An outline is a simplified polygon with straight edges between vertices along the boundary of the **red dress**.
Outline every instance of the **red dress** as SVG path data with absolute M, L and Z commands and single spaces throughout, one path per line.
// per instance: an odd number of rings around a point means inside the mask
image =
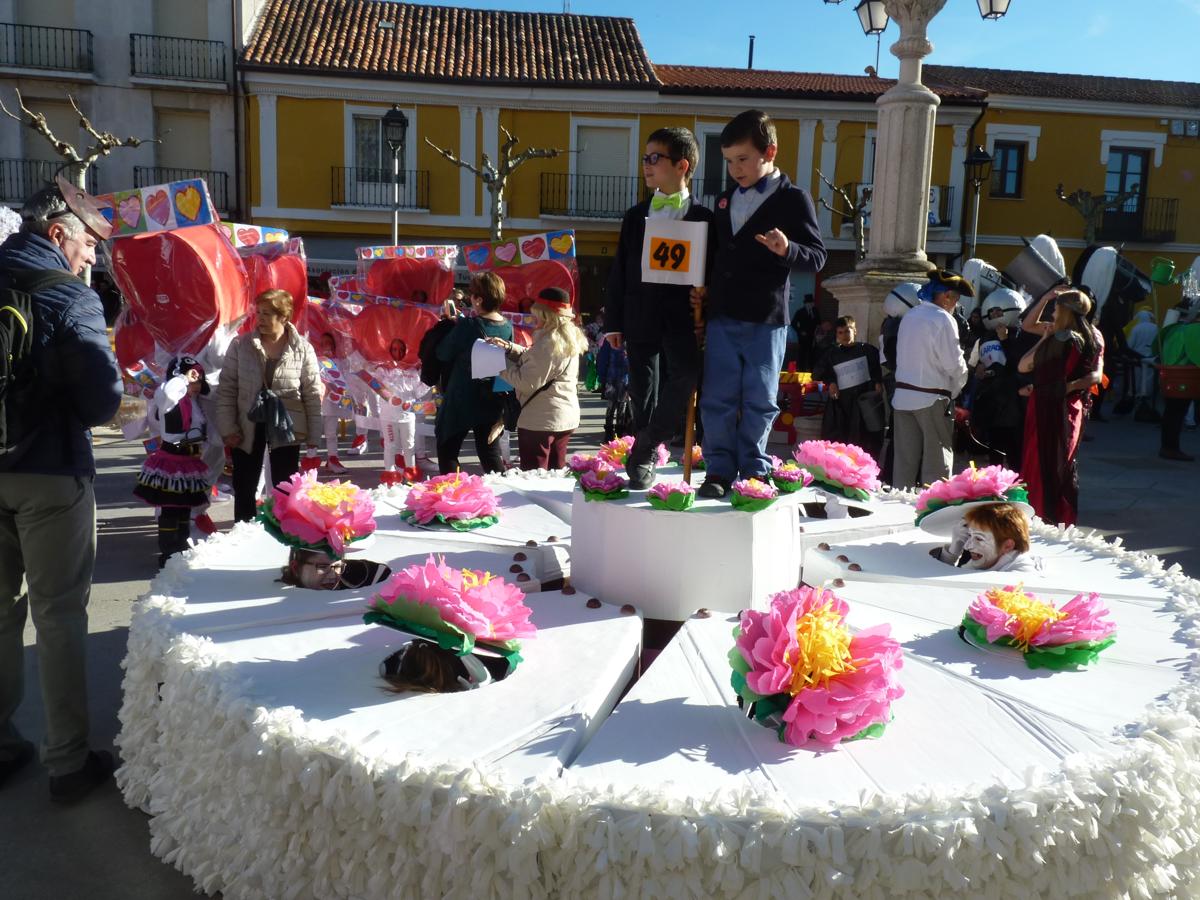
M 1036 364 L 1033 374 L 1034 384 L 1028 403 L 1025 420 L 1024 446 L 1021 475 L 1027 486 L 1030 503 L 1039 517 L 1050 523 L 1076 524 L 1078 512 L 1078 476 L 1075 457 L 1080 440 L 1084 418 L 1084 390 L 1066 394 L 1066 383 L 1095 370 L 1095 357 L 1085 357 L 1082 339 L 1072 334 L 1063 353 Z

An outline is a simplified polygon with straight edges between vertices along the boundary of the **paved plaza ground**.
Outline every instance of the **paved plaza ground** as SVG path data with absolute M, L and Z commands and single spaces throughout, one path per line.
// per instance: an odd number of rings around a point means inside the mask
M 115 786 L 107 785 L 73 808 L 61 809 L 50 805 L 44 770 L 34 764 L 21 773 L 0 794 L 0 897 L 4 900 L 173 900 L 193 896 L 192 881 L 150 855 L 147 817 L 125 807 Z M 1195 512 L 1200 504 L 1200 463 L 1171 463 L 1158 459 L 1158 427 L 1136 423 L 1130 417 L 1089 425 L 1091 440 L 1081 447 L 1081 524 L 1123 538 L 1127 547 L 1143 549 L 1183 565 L 1188 574 L 1200 575 L 1200 533 Z M 110 749 L 118 727 L 121 674 L 132 601 L 147 590 L 157 562 L 152 511 L 135 502 L 129 491 L 143 456 L 140 443 L 124 441 L 116 430 L 101 430 L 95 435 L 99 468 L 97 483 L 99 550 L 90 616 L 89 668 L 94 746 Z M 34 741 L 41 736 L 42 720 L 33 647 L 35 636 L 31 625 L 26 632 L 27 691 L 17 724 Z M 584 422 L 572 446 L 595 448 L 601 439 L 604 407 L 598 397 L 584 397 Z M 360 484 L 371 485 L 381 457 L 378 448 L 364 458 L 342 457 Z M 1200 433 L 1184 431 L 1183 450 L 1200 455 Z M 214 518 L 222 528 L 230 522 L 232 503 L 215 507 Z

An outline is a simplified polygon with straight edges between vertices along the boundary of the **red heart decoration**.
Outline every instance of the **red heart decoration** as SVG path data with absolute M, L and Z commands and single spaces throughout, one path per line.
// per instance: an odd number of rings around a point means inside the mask
M 545 240 L 541 237 L 536 237 L 525 240 L 522 244 L 521 248 L 524 255 L 536 260 L 540 258 L 545 254 L 546 246 Z
M 420 259 L 406 257 L 371 261 L 366 280 L 365 291 L 376 296 L 395 298 L 433 305 L 440 305 L 452 292 L 454 279 L 453 271 L 444 261 L 432 258 Z
M 170 203 L 165 190 L 159 190 L 151 195 L 146 201 L 145 206 L 148 215 L 161 226 L 166 226 L 170 216 Z
M 293 312 L 291 320 L 302 333 L 306 326 L 305 312 L 308 278 L 305 256 L 288 252 L 285 244 L 276 242 L 256 248 L 242 248 L 241 255 L 249 277 L 250 289 L 249 296 L 252 305 L 261 292 L 271 289 L 284 289 L 293 297 Z
M 573 302 L 576 295 L 574 281 L 570 271 L 558 261 L 550 260 L 541 260 L 527 264 L 513 267 L 503 267 L 493 270 L 504 281 L 506 288 L 506 297 L 502 308 L 507 311 L 516 311 L 527 312 L 540 292 L 549 287 L 556 287 L 567 291 Z
M 242 228 L 237 230 L 237 236 L 239 241 L 242 246 L 251 247 L 257 245 L 260 240 L 260 233 L 256 228 Z
M 398 308 L 383 304 L 372 303 L 364 306 L 362 312 L 352 320 L 351 326 L 354 345 L 363 356 L 372 363 L 397 366 L 404 368 L 416 368 L 420 366 L 418 352 L 420 341 L 426 331 L 438 321 L 438 317 L 433 311 L 413 306 Z
M 131 307 L 123 311 L 114 324 L 113 335 L 116 357 L 120 368 L 125 372 L 134 368 L 140 360 L 153 361 L 155 353 L 154 339 Z

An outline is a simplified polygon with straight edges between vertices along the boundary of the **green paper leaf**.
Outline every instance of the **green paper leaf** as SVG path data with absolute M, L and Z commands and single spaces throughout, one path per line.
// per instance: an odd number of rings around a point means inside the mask
M 649 504 L 653 509 L 668 511 L 687 511 L 693 507 L 695 497 L 694 493 L 671 492 L 665 501 L 654 495 L 648 495 Z
M 591 491 L 583 489 L 583 493 L 586 501 L 595 502 L 623 499 L 629 496 L 629 492 L 623 489 L 611 492 Z
M 793 493 L 803 489 L 805 486 L 802 481 L 789 481 L 772 476 L 772 481 L 775 487 L 782 493 Z
M 767 508 L 775 502 L 775 498 L 757 498 L 745 497 L 734 491 L 730 493 L 730 504 L 735 508 L 745 512 L 756 512 Z
M 880 722 L 869 726 L 861 731 L 843 740 L 843 743 L 868 739 L 876 739 L 880 737 L 884 734 L 888 723 Z

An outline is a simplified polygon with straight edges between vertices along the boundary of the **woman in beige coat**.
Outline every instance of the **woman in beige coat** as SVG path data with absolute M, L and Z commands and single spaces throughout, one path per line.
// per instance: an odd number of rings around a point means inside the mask
M 568 440 L 579 424 L 580 414 L 577 391 L 579 357 L 587 351 L 587 339 L 575 323 L 569 295 L 560 288 L 547 288 L 541 292 L 530 310 L 538 322 L 532 346 L 527 349 L 499 338 L 489 340 L 506 351 L 508 365 L 500 377 L 513 385 L 522 408 L 518 423 L 518 440 L 521 468 L 526 470 L 564 467 Z
M 289 321 L 293 311 L 293 297 L 285 290 L 271 288 L 257 297 L 257 329 L 237 337 L 228 348 L 221 372 L 216 404 L 217 426 L 226 446 L 232 448 L 234 521 L 249 521 L 255 517 L 258 480 L 268 442 L 263 423 L 251 422 L 247 415 L 263 386 L 274 392 L 282 401 L 292 420 L 296 442 L 269 448 L 271 480 L 276 484 L 289 478 L 299 470 L 300 442 L 313 449 L 322 426 L 319 364 L 314 348 Z

